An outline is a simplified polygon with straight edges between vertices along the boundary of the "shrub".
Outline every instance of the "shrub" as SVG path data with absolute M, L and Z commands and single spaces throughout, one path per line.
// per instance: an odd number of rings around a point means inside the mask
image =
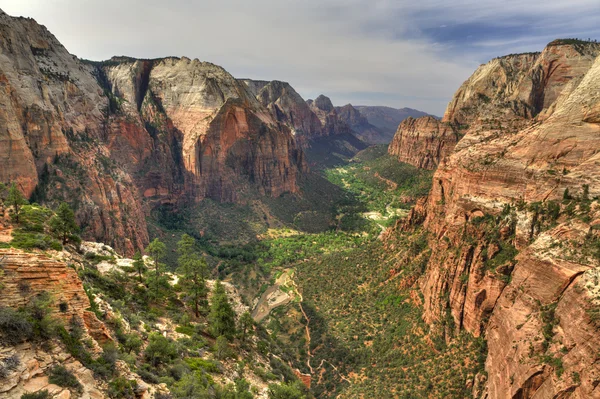
M 21 396 L 21 399 L 51 399 L 52 395 L 46 390 L 42 390 L 37 392 L 31 393 L 26 393 Z
M 11 346 L 18 344 L 33 337 L 33 325 L 27 318 L 25 314 L 21 313 L 9 308 L 0 308 L 0 324 L 1 342 Z
M 299 382 L 288 384 L 283 384 L 279 385 L 275 384 L 271 384 L 268 389 L 269 399 L 305 399 L 306 397 L 301 386 Z
M 83 387 L 75 376 L 63 366 L 56 366 L 50 370 L 49 378 L 49 382 L 58 386 L 67 388 L 71 388 L 78 392 L 81 392 Z
M 13 240 L 11 241 L 11 245 L 16 248 L 23 249 L 35 249 L 35 248 L 44 250 L 51 249 L 59 251 L 62 250 L 62 245 L 58 241 L 47 235 L 43 233 L 39 233 L 25 232 L 17 230 L 13 232 Z
M 135 380 L 129 380 L 123 377 L 119 377 L 110 382 L 109 381 L 108 396 L 112 399 L 136 399 L 136 395 L 137 383 Z
M 157 333 L 150 334 L 149 342 L 145 351 L 145 358 L 153 364 L 151 365 L 157 366 L 161 364 L 167 364 L 177 357 L 177 353 L 176 348 L 172 341 Z

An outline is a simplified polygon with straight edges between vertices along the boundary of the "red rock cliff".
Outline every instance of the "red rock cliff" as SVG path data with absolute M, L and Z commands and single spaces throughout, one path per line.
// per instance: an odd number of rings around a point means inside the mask
M 487 338 L 489 351 L 486 366 L 489 398 L 599 397 L 600 368 L 596 361 L 600 334 L 588 312 L 598 293 L 591 282 L 598 273 L 591 257 L 572 255 L 587 241 L 595 239 L 589 222 L 598 217 L 594 207 L 584 219 L 577 220 L 564 213 L 544 228 L 540 226 L 553 200 L 560 201 L 566 188 L 581 196 L 583 184 L 589 185 L 589 197 L 600 195 L 600 181 L 596 164 L 600 147 L 600 126 L 598 117 L 600 82 L 600 46 L 593 43 L 572 45 L 554 41 L 540 54 L 510 56 L 496 59 L 483 66 L 459 89 L 445 114 L 444 121 L 458 127 L 464 136 L 450 153 L 441 159 L 427 203 L 413 211 L 412 219 L 417 223 L 424 220 L 424 226 L 430 233 L 431 258 L 419 284 L 424 296 L 425 320 L 441 327 L 450 335 L 462 329 Z
M 397 157 L 399 161 L 411 164 L 417 167 L 431 170 L 436 168 L 441 160 L 451 153 L 459 138 L 458 134 L 453 128 L 451 124 L 442 122 L 430 116 L 425 116 L 417 119 L 410 117 L 402 121 L 388 148 L 388 153 Z
M 74 207 L 85 238 L 108 243 L 121 253 L 131 254 L 149 242 L 144 213 L 155 203 L 212 198 L 219 201 L 241 201 L 250 193 L 275 196 L 288 191 L 297 192 L 296 178 L 306 167 L 303 154 L 289 128 L 275 120 L 266 108 L 249 92 L 248 88 L 218 66 L 184 58 L 169 58 L 151 61 L 117 58 L 105 63 L 82 63 L 62 46 L 51 33 L 31 19 L 15 18 L 0 13 L 0 181 L 16 181 L 24 193 L 39 202 L 54 203 L 65 200 Z

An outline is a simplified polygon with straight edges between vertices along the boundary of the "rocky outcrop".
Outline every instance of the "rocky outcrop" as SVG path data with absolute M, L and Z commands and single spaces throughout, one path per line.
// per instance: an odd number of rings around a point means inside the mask
M 263 82 L 264 83 L 248 80 L 242 80 L 255 95 L 262 105 L 266 107 L 277 121 L 287 126 L 292 130 L 292 134 L 305 146 L 308 140 L 322 135 L 322 128 L 320 120 L 318 118 L 302 98 L 288 83 L 279 81 Z
M 584 183 L 588 188 L 590 198 L 600 194 L 600 181 L 595 164 L 600 143 L 600 125 L 585 120 L 597 110 L 600 75 L 600 46 L 594 43 L 572 44 L 555 41 L 541 53 L 502 57 L 482 66 L 459 88 L 443 119 L 463 136 L 451 153 L 441 158 L 426 205 L 410 214 L 414 225 L 422 223 L 429 233 L 432 255 L 419 284 L 424 296 L 424 316 L 427 322 L 440 326 L 448 337 L 462 329 L 487 338 L 489 351 L 486 366 L 488 377 L 488 398 L 596 397 L 600 371 L 596 362 L 599 335 L 589 313 L 590 301 L 597 295 L 589 280 L 597 273 L 595 261 L 585 256 L 574 257 L 575 247 L 596 238 L 590 223 L 598 217 L 594 207 L 579 221 L 575 221 L 562 204 L 556 220 L 541 227 L 551 208 L 562 200 L 565 189 L 582 197 Z
M 335 108 L 328 97 L 321 95 L 315 100 L 304 101 L 289 83 L 278 81 L 256 81 L 248 79 L 242 79 L 242 81 L 252 93 L 256 96 L 260 103 L 268 109 L 275 120 L 288 127 L 303 147 L 307 148 L 311 146 L 311 141 L 330 138 L 335 140 L 334 136 L 353 135 L 360 139 L 376 137 L 380 134 L 377 128 L 369 124 L 352 105 Z
M 218 66 L 184 58 L 169 58 L 157 60 L 138 60 L 122 57 L 103 63 L 81 62 L 64 48 L 51 33 L 31 19 L 14 18 L 0 12 L 0 146 L 0 181 L 15 181 L 26 195 L 38 202 L 54 204 L 67 200 L 73 207 L 85 238 L 109 243 L 122 253 L 131 254 L 148 243 L 148 236 L 145 218 L 150 206 L 163 202 L 199 201 L 205 198 L 232 202 L 241 201 L 253 194 L 274 196 L 297 191 L 296 178 L 306 167 L 302 152 L 288 128 L 277 122 L 246 86 Z
M 509 133 L 514 134 L 529 126 L 533 120 L 540 121 L 548 119 L 568 96 L 567 94 L 577 86 L 595 59 L 599 47 L 594 43 L 571 45 L 558 41 L 549 44 L 542 53 L 529 53 L 499 57 L 479 67 L 471 77 L 461 85 L 448 106 L 442 121 L 435 130 L 453 130 L 460 136 L 464 136 L 459 145 L 466 147 L 483 140 L 489 140 Z M 403 136 L 422 137 L 426 142 L 431 135 L 431 119 L 423 116 L 414 126 L 400 126 L 394 140 L 396 144 L 390 147 L 390 153 L 408 160 L 416 166 L 425 164 L 427 168 L 433 168 L 441 162 L 440 158 L 430 161 L 431 151 L 427 143 L 417 144 L 409 142 L 410 150 L 402 150 L 400 146 L 406 144 Z M 423 154 L 418 153 L 419 148 L 424 150 Z
M 101 343 L 112 339 L 103 323 L 99 321 L 94 313 L 87 310 L 91 305 L 75 269 L 68 266 L 66 262 L 55 259 L 43 254 L 29 253 L 20 250 L 10 249 L 0 249 L 0 265 L 4 273 L 0 277 L 0 286 L 2 286 L 2 295 L 0 299 L 0 307 L 24 308 L 41 293 L 47 293 L 50 297 L 49 308 L 53 316 L 61 319 L 66 326 L 74 319 L 84 324 L 92 337 Z
M 352 133 L 350 126 L 342 120 L 340 118 L 330 99 L 324 95 L 320 95 L 314 100 L 308 99 L 307 103 L 312 111 L 316 114 L 322 125 L 322 135 L 327 136 L 331 136 Z
M 420 168 L 433 170 L 438 167 L 439 162 L 452 152 L 459 138 L 451 124 L 442 122 L 430 116 L 427 116 L 416 119 L 409 117 L 400 124 L 397 131 L 388 148 L 389 154 L 397 157 L 399 161 L 411 164 Z

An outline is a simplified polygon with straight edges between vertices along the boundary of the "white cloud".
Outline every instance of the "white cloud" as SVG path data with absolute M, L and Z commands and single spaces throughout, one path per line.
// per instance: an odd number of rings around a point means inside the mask
M 510 27 L 517 17 L 534 17 L 547 23 L 551 29 L 594 26 L 598 16 L 597 0 L 526 2 L 511 0 L 501 2 L 465 0 L 459 2 L 391 0 L 252 0 L 191 1 L 185 0 L 0 0 L 0 7 L 9 14 L 29 16 L 46 25 L 71 52 L 83 58 L 105 59 L 117 54 L 148 58 L 172 55 L 198 58 L 221 65 L 237 77 L 287 80 L 306 98 L 322 93 L 330 95 L 335 103 L 377 103 L 396 107 L 409 106 L 441 115 L 453 93 L 489 52 L 501 51 L 510 46 L 516 48 L 537 46 L 537 40 L 485 38 L 470 44 L 470 48 L 430 37 L 425 32 L 430 28 L 449 30 L 453 25 L 474 22 L 489 22 Z M 577 24 L 572 19 L 581 14 Z

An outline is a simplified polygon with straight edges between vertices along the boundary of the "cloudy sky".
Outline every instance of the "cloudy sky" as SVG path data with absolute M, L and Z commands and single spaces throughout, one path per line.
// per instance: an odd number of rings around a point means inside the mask
M 307 99 L 324 92 L 337 104 L 406 106 L 441 115 L 453 93 L 478 65 L 496 56 L 512 53 L 541 50 L 545 44 L 556 38 L 572 37 L 600 39 L 600 0 L 594 0 L 493 0 L 394 0 L 149 0 L 0 0 L 0 8 L 11 15 L 32 17 L 50 29 L 71 53 L 83 58 L 101 60 L 117 55 L 151 58 L 166 56 L 186 56 L 219 64 L 237 77 L 288 81 Z

